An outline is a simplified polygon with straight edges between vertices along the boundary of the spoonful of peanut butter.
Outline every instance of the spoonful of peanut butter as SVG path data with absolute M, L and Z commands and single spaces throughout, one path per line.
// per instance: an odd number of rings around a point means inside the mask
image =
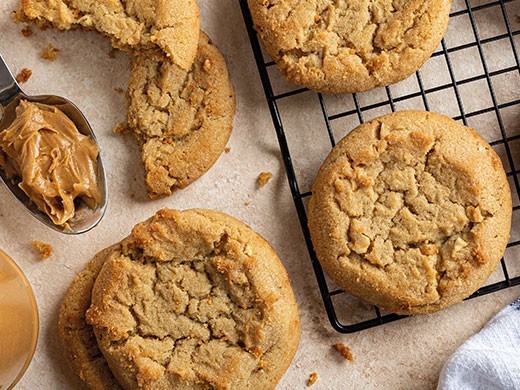
M 75 199 L 80 198 L 90 209 L 95 209 L 101 200 L 101 193 L 96 180 L 98 148 L 91 138 L 80 133 L 72 121 L 56 107 L 21 100 L 16 109 L 16 117 L 10 127 L 0 133 L 0 164 L 10 178 L 20 178 L 19 186 L 40 210 L 44 211 L 55 225 L 63 225 L 73 218 L 75 213 Z
M 106 187 L 103 167 L 96 142 L 90 126 L 78 109 L 68 100 L 51 95 L 34 97 L 27 96 L 21 91 L 0 56 L 0 103 L 3 113 L 0 122 L 0 175 L 13 194 L 40 220 L 56 230 L 66 233 L 82 233 L 94 227 L 102 218 L 106 205 Z

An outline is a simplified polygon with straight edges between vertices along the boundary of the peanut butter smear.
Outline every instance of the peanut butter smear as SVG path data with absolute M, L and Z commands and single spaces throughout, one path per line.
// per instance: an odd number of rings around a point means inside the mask
M 75 216 L 75 199 L 81 199 L 90 209 L 95 209 L 101 200 L 101 195 L 97 180 L 97 164 L 98 148 L 91 138 L 80 133 L 74 123 L 61 111 L 56 107 L 29 102 L 22 100 L 16 109 L 16 117 L 10 127 L 0 133 L 0 165 L 10 178 L 20 178 L 19 186 L 36 205 L 41 210 L 47 214 L 54 224 L 63 225 Z

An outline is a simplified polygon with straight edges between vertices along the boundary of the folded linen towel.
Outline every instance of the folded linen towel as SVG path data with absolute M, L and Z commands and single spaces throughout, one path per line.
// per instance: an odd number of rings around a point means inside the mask
M 520 299 L 511 304 L 501 311 L 478 333 L 467 340 L 450 358 L 445 365 L 441 373 L 437 390 L 481 390 L 506 389 L 516 390 L 520 389 Z

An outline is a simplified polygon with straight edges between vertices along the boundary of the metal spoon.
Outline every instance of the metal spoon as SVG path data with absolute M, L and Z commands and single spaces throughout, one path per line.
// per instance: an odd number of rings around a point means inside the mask
M 53 95 L 28 96 L 23 92 L 0 54 L 0 132 L 8 128 L 15 118 L 15 110 L 21 99 L 57 107 L 71 119 L 81 133 L 91 137 L 97 145 L 97 141 L 90 125 L 79 109 L 67 99 Z M 4 171 L 0 167 L 0 177 L 10 191 L 35 218 L 55 230 L 67 234 L 80 234 L 88 231 L 97 225 L 104 215 L 107 204 L 107 188 L 104 168 L 100 154 L 98 154 L 97 163 L 97 181 L 100 188 L 102 200 L 95 210 L 90 209 L 82 202 L 76 206 L 75 216 L 64 226 L 55 225 L 47 215 L 38 208 L 18 186 L 19 181 L 9 179 Z

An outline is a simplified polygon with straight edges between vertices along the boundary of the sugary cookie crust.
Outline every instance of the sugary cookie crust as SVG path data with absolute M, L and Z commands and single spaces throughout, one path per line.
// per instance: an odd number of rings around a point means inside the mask
M 139 50 L 159 47 L 174 64 L 185 70 L 189 70 L 196 54 L 200 25 L 198 8 L 195 0 L 99 0 L 95 1 L 87 0 L 21 0 L 20 7 L 14 15 L 14 20 L 33 23 L 41 27 L 52 27 L 62 30 L 78 28 L 94 29 L 111 39 L 112 45 L 117 48 Z
M 170 195 L 176 189 L 185 187 L 200 177 L 213 165 L 224 150 L 232 130 L 232 124 L 236 109 L 234 88 L 223 57 L 216 46 L 212 43 L 207 35 L 201 32 L 198 51 L 191 70 L 187 73 L 156 52 L 142 52 L 134 55 L 128 92 L 128 123 L 141 145 L 141 158 L 145 171 L 148 194 L 152 198 Z
M 406 78 L 423 65 L 439 44 L 447 28 L 451 0 L 355 0 L 351 1 L 315 0 L 248 0 L 255 27 L 266 49 L 277 63 L 278 67 L 288 80 L 320 92 L 331 93 L 353 93 L 391 84 Z
M 288 367 L 297 347 L 299 336 L 299 324 L 298 311 L 286 272 L 273 250 L 263 239 L 242 223 L 224 214 L 203 210 L 190 210 L 182 212 L 162 210 L 149 220 L 136 226 L 129 238 L 123 241 L 117 254 L 106 261 L 94 285 L 91 308 L 87 311 L 87 322 L 93 325 L 98 344 L 119 382 L 126 388 L 147 387 L 157 389 L 183 388 L 202 389 L 260 388 L 265 389 L 273 388 Z
M 355 129 L 337 145 L 325 161 L 317 177 L 309 207 L 309 225 L 312 239 L 318 258 L 326 271 L 338 285 L 355 295 L 386 310 L 402 314 L 417 314 L 433 312 L 461 301 L 482 285 L 496 267 L 508 243 L 512 210 L 510 189 L 500 159 L 493 150 L 475 131 L 441 115 L 416 111 L 395 113 L 375 119 Z

